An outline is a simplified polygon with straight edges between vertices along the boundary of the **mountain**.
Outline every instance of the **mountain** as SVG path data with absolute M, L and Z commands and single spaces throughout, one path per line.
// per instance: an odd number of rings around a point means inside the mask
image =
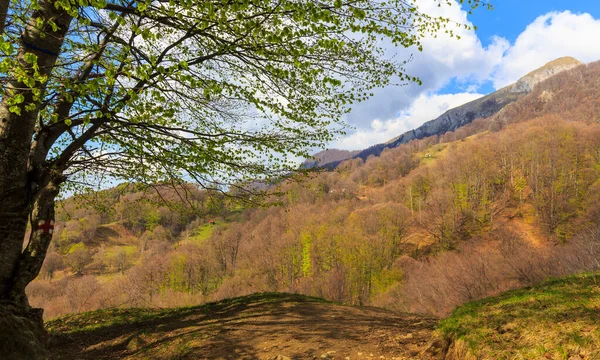
M 570 57 L 563 57 L 552 61 L 520 78 L 517 82 L 488 95 L 457 107 L 449 110 L 437 118 L 427 122 L 421 126 L 400 135 L 385 143 L 374 145 L 351 156 L 352 152 L 346 152 L 346 157 L 342 159 L 342 150 L 330 149 L 317 154 L 321 159 L 332 158 L 340 158 L 328 162 L 320 160 L 319 165 L 334 168 L 342 161 L 352 158 L 360 158 L 365 160 L 371 155 L 379 156 L 387 148 L 394 148 L 414 140 L 436 135 L 442 135 L 447 132 L 455 130 L 470 123 L 477 118 L 487 118 L 497 113 L 507 105 L 514 102 L 532 91 L 535 85 L 559 73 L 584 64 L 577 59 Z M 328 155 L 336 153 L 336 156 Z
M 328 149 L 317 153 L 313 155 L 314 159 L 307 159 L 303 164 L 304 166 L 309 167 L 316 167 L 331 163 L 338 162 L 351 158 L 355 156 L 360 153 L 360 150 L 351 151 L 347 150 L 332 149 Z

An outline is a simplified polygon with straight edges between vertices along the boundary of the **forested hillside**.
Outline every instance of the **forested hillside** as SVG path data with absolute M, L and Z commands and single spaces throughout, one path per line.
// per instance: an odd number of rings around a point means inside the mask
M 39 278 L 27 288 L 31 304 L 45 308 L 49 318 L 62 314 L 116 306 L 183 306 L 257 292 L 276 291 L 295 292 L 350 304 L 373 304 L 396 310 L 443 315 L 463 303 L 524 285 L 536 284 L 548 276 L 598 269 L 596 258 L 600 253 L 600 137 L 600 63 L 591 63 L 557 75 L 537 85 L 532 92 L 490 118 L 477 120 L 453 132 L 418 140 L 385 151 L 378 157 L 345 161 L 334 171 L 317 173 L 302 183 L 283 183 L 282 207 L 241 209 L 222 194 L 212 194 L 190 187 L 178 192 L 161 185 L 149 189 L 152 199 L 167 198 L 169 206 L 142 201 L 142 192 L 133 185 L 117 187 L 89 197 L 103 209 L 85 207 L 85 201 L 65 200 L 57 213 L 56 236 Z

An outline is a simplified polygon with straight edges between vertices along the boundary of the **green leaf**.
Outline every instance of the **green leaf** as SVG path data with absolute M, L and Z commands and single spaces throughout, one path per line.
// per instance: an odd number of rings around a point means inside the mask
M 14 113 L 20 116 L 21 114 L 21 108 L 19 106 L 15 105 L 10 107 L 9 108 L 9 112 Z
M 26 62 L 30 64 L 32 64 L 37 63 L 37 59 L 38 59 L 37 55 L 36 55 L 32 53 L 25 53 L 23 57 Z

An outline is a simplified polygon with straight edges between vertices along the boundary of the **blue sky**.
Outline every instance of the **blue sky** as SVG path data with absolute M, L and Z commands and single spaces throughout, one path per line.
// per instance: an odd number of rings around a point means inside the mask
M 600 60 L 600 0 L 491 0 L 495 10 L 478 9 L 470 16 L 453 0 L 453 6 L 436 7 L 436 0 L 417 0 L 422 11 L 435 15 L 440 15 L 461 23 L 467 23 L 477 26 L 477 32 L 461 31 L 461 41 L 442 36 L 424 39 L 424 51 L 420 53 L 412 49 L 401 49 L 386 47 L 386 52 L 402 57 L 414 56 L 414 60 L 405 68 L 409 74 L 419 76 L 423 82 L 422 86 L 389 87 L 375 91 L 375 96 L 367 102 L 357 105 L 347 117 L 347 122 L 353 127 L 345 137 L 331 144 L 332 148 L 361 149 L 390 139 L 438 116 L 443 112 L 514 82 L 527 73 L 559 57 L 572 56 L 586 63 Z
M 552 12 L 557 12 L 570 11 L 574 13 L 588 13 L 592 15 L 596 18 L 600 17 L 600 1 L 596 0 L 491 0 L 495 10 L 489 11 L 482 9 L 477 10 L 468 18 L 478 27 L 477 34 L 482 42 L 486 47 L 491 41 L 492 36 L 499 35 L 505 38 L 511 42 L 514 42 L 519 34 L 540 15 Z
M 493 10 L 489 11 L 482 8 L 475 11 L 469 17 L 472 23 L 477 26 L 476 32 L 483 45 L 487 46 L 491 43 L 494 36 L 501 36 L 509 41 L 513 43 L 526 27 L 542 14 L 553 12 L 560 12 L 569 11 L 573 13 L 588 13 L 595 18 L 600 18 L 600 0 L 491 0 L 494 6 Z M 493 87 L 488 84 L 480 89 L 486 93 L 494 91 Z M 447 92 L 451 89 L 445 89 L 441 92 Z

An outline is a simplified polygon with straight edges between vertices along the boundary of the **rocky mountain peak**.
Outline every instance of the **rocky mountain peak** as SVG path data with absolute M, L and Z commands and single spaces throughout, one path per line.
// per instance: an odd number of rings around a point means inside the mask
M 522 77 L 511 87 L 510 92 L 517 93 L 524 93 L 531 92 L 535 85 L 559 73 L 573 68 L 583 64 L 582 62 L 572 57 L 562 57 L 552 61 Z

